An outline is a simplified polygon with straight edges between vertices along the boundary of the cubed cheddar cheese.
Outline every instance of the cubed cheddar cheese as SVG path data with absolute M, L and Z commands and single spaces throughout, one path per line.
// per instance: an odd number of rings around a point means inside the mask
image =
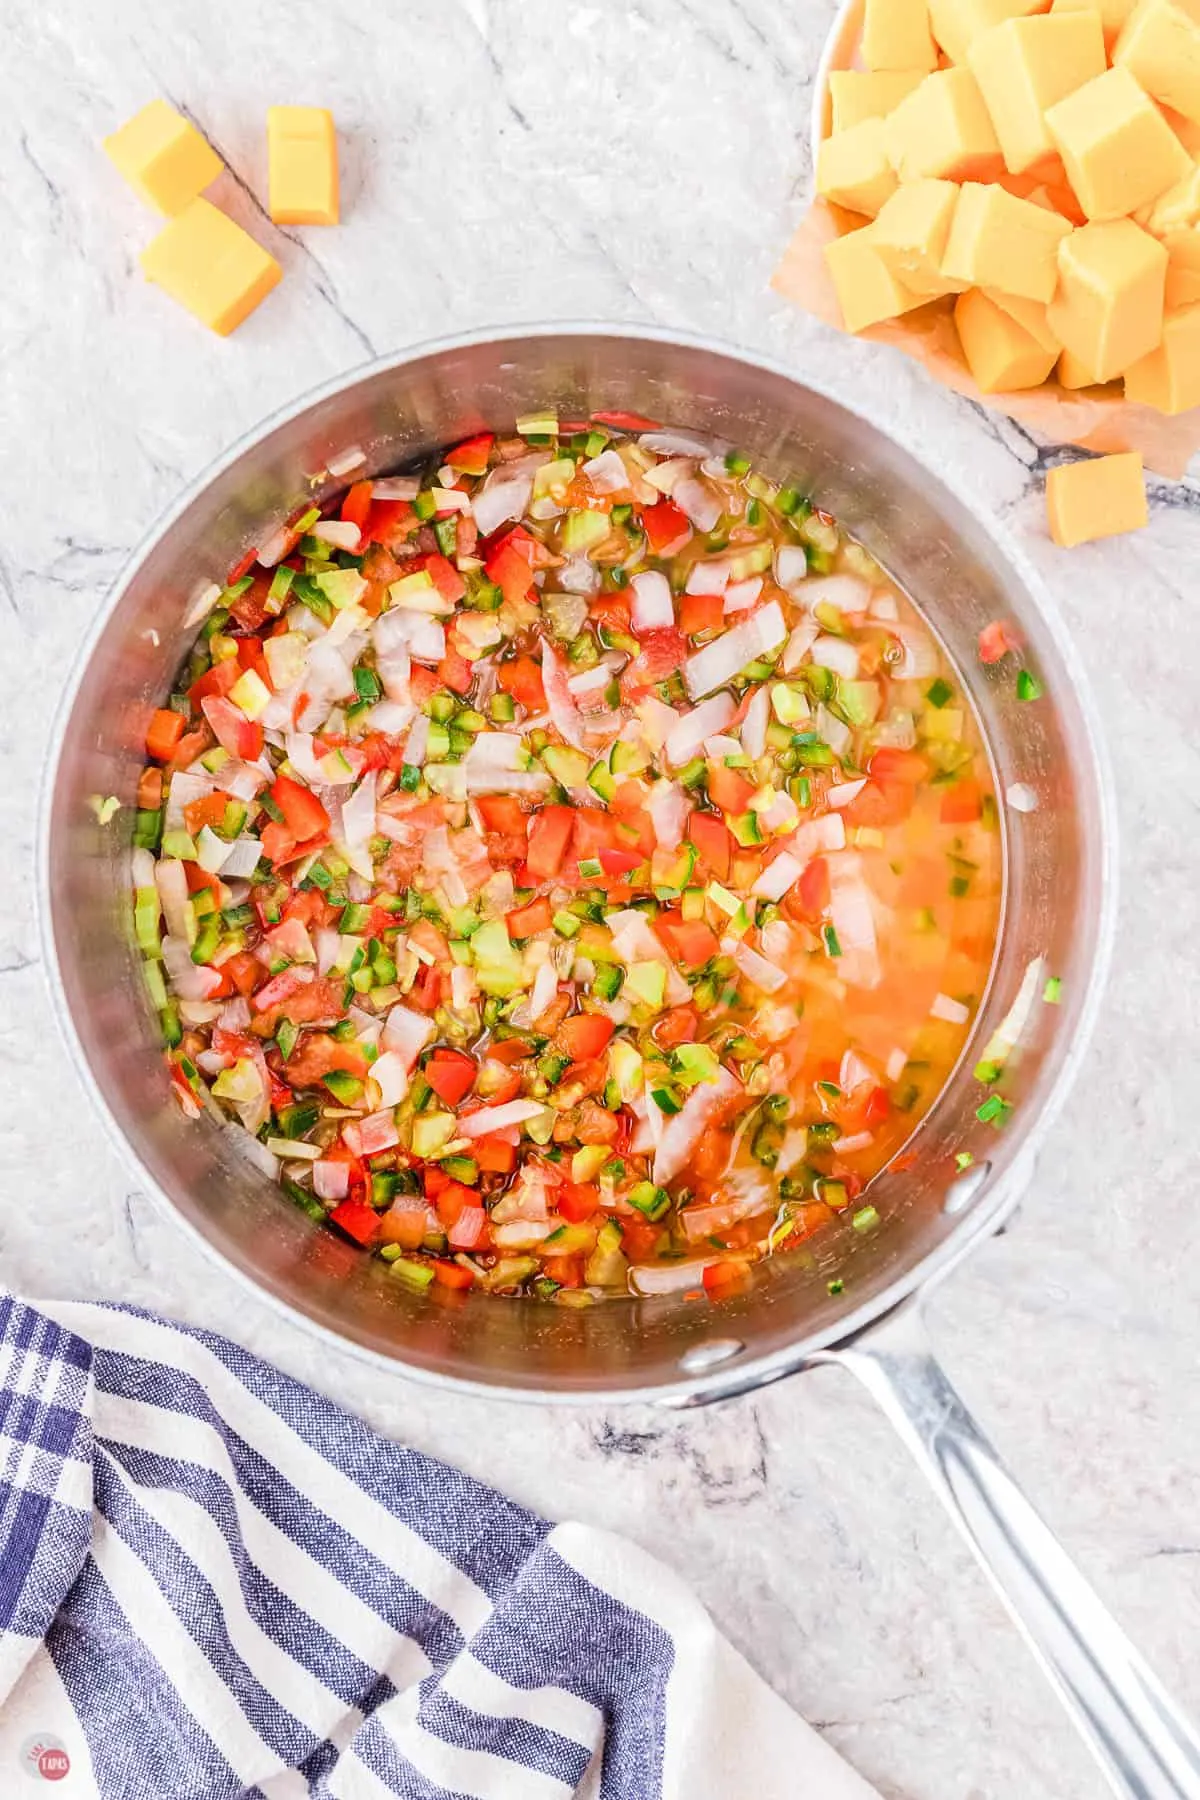
M 1166 314 L 1160 346 L 1125 370 L 1125 395 L 1128 400 L 1149 406 L 1162 413 L 1172 415 L 1200 406 L 1200 305 L 1191 304 Z
M 150 102 L 102 143 L 113 164 L 143 201 L 167 217 L 177 214 L 201 193 L 223 169 L 221 159 L 196 128 L 165 101 L 159 98 Z
M 144 274 L 219 335 L 229 335 L 281 279 L 281 266 L 234 221 L 203 198 L 196 198 L 164 227 L 141 254 L 140 261 Z
M 929 11 L 935 39 L 953 63 L 961 64 L 967 61 L 971 45 L 977 37 L 1005 20 L 1043 13 L 1048 10 L 1049 0 L 929 0 Z
M 888 156 L 902 181 L 929 178 L 957 180 L 993 180 L 1004 170 L 1000 148 L 979 88 L 969 69 L 943 69 L 928 76 L 885 120 Z
M 1046 490 L 1049 531 L 1054 543 L 1066 548 L 1144 527 L 1149 521 L 1141 455 L 1133 451 L 1062 464 L 1048 472 Z
M 1113 51 L 1113 64 L 1126 68 L 1149 95 L 1191 120 L 1200 122 L 1200 24 L 1187 7 L 1172 0 L 1142 0 L 1126 21 Z
M 865 0 L 861 45 L 862 57 L 869 71 L 933 70 L 937 65 L 937 52 L 930 29 L 928 0 Z
M 1092 79 L 1104 73 L 1107 63 L 1098 13 L 1080 12 L 1053 16 L 1037 16 L 1009 20 L 977 36 L 969 51 L 969 66 L 979 84 L 1009 171 L 1018 174 L 1049 158 L 1056 149 L 1044 116 L 1047 109 Z
M 1161 109 L 1165 119 L 1189 156 L 1193 158 L 1200 157 L 1200 123 L 1187 118 L 1164 105 Z
M 830 72 L 829 85 L 833 133 L 838 133 L 871 118 L 885 118 L 910 93 L 919 86 L 928 70 L 889 70 L 876 72 L 849 70 Z
M 876 249 L 873 238 L 874 224 L 847 233 L 825 245 L 825 259 L 836 290 L 846 330 L 856 332 L 906 312 L 922 303 L 922 297 L 914 294 L 898 282 Z
M 942 274 L 942 261 L 960 190 L 953 182 L 927 179 L 903 184 L 881 210 L 872 233 L 877 252 L 897 279 L 909 290 L 928 298 L 959 291 L 969 283 L 957 283 Z
M 997 289 L 984 289 L 986 296 L 1021 325 L 1044 350 L 1058 357 L 1061 347 L 1056 336 L 1049 326 L 1046 305 L 1038 302 L 1009 294 Z
M 1200 222 L 1200 164 L 1193 164 L 1186 175 L 1136 214 L 1136 221 L 1154 236 L 1164 239 L 1171 233 L 1196 227 Z
M 1059 359 L 1055 372 L 1058 382 L 1063 388 L 1071 391 L 1099 385 L 1093 372 L 1068 350 L 1064 350 Z
M 825 199 L 854 212 L 873 217 L 896 190 L 898 181 L 885 149 L 886 122 L 881 118 L 872 118 L 824 140 L 818 154 L 816 184 L 818 193 Z
M 1103 384 L 1157 347 L 1162 335 L 1167 254 L 1164 246 L 1128 218 L 1110 222 L 1089 224 L 1073 231 L 1059 246 L 1059 289 L 1048 310 L 1048 323 L 1063 345 Z
M 1066 167 L 1068 178 L 1088 219 L 1101 222 L 1121 219 L 1151 201 L 1187 173 L 1189 158 L 1156 106 L 1125 67 L 1113 67 L 1048 109 L 1045 119 Z
M 1009 313 L 997 305 L 978 288 L 959 295 L 955 303 L 954 317 L 966 362 L 982 393 L 1014 391 L 1038 386 L 1046 380 L 1054 366 L 1057 352 L 1048 350 Z
M 1013 196 L 996 184 L 967 183 L 961 187 L 942 263 L 942 273 L 966 286 L 995 287 L 1014 295 L 1046 304 L 1053 298 L 1058 284 L 1058 246 L 1074 228 L 1057 214 Z
M 339 215 L 339 183 L 337 145 L 333 117 L 324 107 L 274 106 L 268 109 L 269 216 L 278 224 L 337 224 Z
M 1125 22 L 1138 0 L 1052 0 L 1051 13 L 1056 16 L 1066 13 L 1081 11 L 1094 11 L 1100 15 L 1107 50 L 1112 48 Z

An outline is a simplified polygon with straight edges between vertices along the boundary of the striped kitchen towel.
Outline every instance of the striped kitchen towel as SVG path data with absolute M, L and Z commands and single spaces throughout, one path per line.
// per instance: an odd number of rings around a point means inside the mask
M 121 1307 L 58 1303 L 34 1307 L 0 1294 L 0 1795 L 34 1798 L 41 1781 L 78 1800 L 289 1800 L 305 1794 L 351 1800 L 562 1800 L 573 1794 L 600 1800 L 870 1800 L 871 1790 L 749 1670 L 683 1586 L 659 1563 L 625 1542 L 579 1525 L 553 1526 L 470 1478 L 378 1435 L 353 1416 L 223 1339 Z

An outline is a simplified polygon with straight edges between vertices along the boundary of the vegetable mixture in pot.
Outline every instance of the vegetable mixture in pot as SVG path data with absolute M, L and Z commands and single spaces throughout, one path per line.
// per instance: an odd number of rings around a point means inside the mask
M 399 1280 L 584 1304 L 610 1293 L 737 1289 L 755 1259 L 798 1244 L 844 1212 L 863 1233 L 879 1224 L 866 1188 L 908 1139 L 955 1065 L 988 980 L 1002 888 L 1001 841 L 987 758 L 957 675 L 911 603 L 828 513 L 752 470 L 746 457 L 618 414 L 577 427 L 543 415 L 453 446 L 416 474 L 354 483 L 339 503 L 295 519 L 219 592 L 168 702 L 151 720 L 134 842 L 134 928 L 164 1028 L 173 1087 L 187 1113 L 215 1112 L 302 1209 L 385 1261 Z

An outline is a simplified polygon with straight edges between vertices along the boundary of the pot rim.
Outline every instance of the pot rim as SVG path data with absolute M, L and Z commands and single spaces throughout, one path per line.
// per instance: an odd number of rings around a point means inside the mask
M 653 326 L 580 320 L 519 323 L 430 338 L 355 366 L 278 407 L 193 477 L 131 550 L 77 652 L 53 715 L 52 738 L 38 803 L 36 909 L 44 969 L 56 1020 L 94 1107 L 117 1153 L 158 1208 L 245 1291 L 326 1345 L 434 1389 L 482 1398 L 561 1405 L 686 1404 L 753 1390 L 799 1370 L 814 1353 L 847 1342 L 908 1299 L 933 1287 L 1003 1222 L 1016 1205 L 1038 1152 L 1070 1091 L 1093 1033 L 1112 957 L 1118 896 L 1116 818 L 1110 764 L 1089 679 L 1053 597 L 1021 548 L 998 534 L 992 516 L 952 478 L 931 468 L 918 446 L 904 434 L 879 424 L 856 402 L 770 356 L 703 334 Z M 180 1211 L 168 1192 L 151 1175 L 120 1128 L 86 1055 L 66 998 L 52 921 L 50 855 L 53 806 L 68 719 L 98 643 L 139 567 L 211 482 L 277 429 L 361 380 L 402 368 L 428 357 L 510 340 L 599 336 L 684 347 L 744 363 L 812 391 L 895 444 L 933 477 L 974 520 L 1028 591 L 1063 663 L 1079 709 L 1097 788 L 1099 830 L 1096 946 L 1073 1038 L 1009 1169 L 985 1185 L 946 1240 L 854 1311 L 809 1337 L 759 1357 L 743 1358 L 654 1385 L 565 1391 L 516 1386 L 439 1373 L 370 1348 L 315 1320 L 238 1268 Z

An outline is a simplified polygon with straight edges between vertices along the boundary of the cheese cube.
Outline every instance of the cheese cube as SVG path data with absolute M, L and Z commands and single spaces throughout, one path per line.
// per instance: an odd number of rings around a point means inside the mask
M 1048 304 L 1058 285 L 1058 245 L 1072 230 L 1070 223 L 1044 208 L 1013 196 L 998 185 L 967 183 L 960 191 L 942 265 L 944 275 L 968 285 L 996 287 L 1015 295 Z
M 1154 236 L 1164 239 L 1171 233 L 1196 227 L 1200 220 L 1200 164 L 1192 166 L 1187 175 L 1136 214 L 1136 221 Z
M 925 70 L 894 70 L 867 72 L 851 70 L 830 72 L 829 81 L 833 132 L 838 133 L 871 118 L 885 118 L 924 78 Z
M 1143 0 L 1124 25 L 1113 51 L 1113 64 L 1127 69 L 1149 95 L 1193 121 L 1200 121 L 1200 25 L 1184 6 L 1169 0 Z
M 922 303 L 921 297 L 912 293 L 897 281 L 875 248 L 873 224 L 850 232 L 826 245 L 824 253 L 840 304 L 846 330 L 856 332 L 908 311 Z
M 1080 362 L 1070 351 L 1064 350 L 1059 359 L 1055 372 L 1059 383 L 1064 389 L 1072 390 L 1099 385 L 1093 372 Z
M 931 33 L 927 0 L 866 0 L 861 40 L 861 53 L 868 70 L 875 71 L 934 70 L 937 65 L 937 54 Z
M 1189 158 L 1152 101 L 1124 67 L 1114 67 L 1048 109 L 1045 120 L 1062 156 L 1070 182 L 1087 217 L 1095 222 L 1120 219 L 1155 198 L 1187 172 Z
M 1128 400 L 1147 405 L 1163 413 L 1173 415 L 1200 405 L 1200 305 L 1192 304 L 1167 314 L 1164 321 L 1162 341 L 1157 349 L 1125 370 L 1125 395 Z
M 1107 49 L 1112 49 L 1122 27 L 1138 0 L 1053 0 L 1051 11 L 1054 16 L 1077 11 L 1094 11 L 1099 13 Z
M 927 177 L 962 181 L 995 179 L 1004 169 L 1000 149 L 979 87 L 968 69 L 944 69 L 931 74 L 885 120 L 888 156 L 903 182 Z
M 1129 452 L 1078 461 L 1053 468 L 1047 475 L 1046 494 L 1050 535 L 1057 545 L 1068 547 L 1141 528 L 1149 522 L 1141 455 Z
M 1166 314 L 1200 302 L 1200 270 L 1190 262 L 1179 262 L 1173 254 L 1171 242 L 1167 240 L 1165 246 L 1168 250 L 1169 259 L 1164 291 L 1164 305 Z
M 1193 158 L 1200 157 L 1200 123 L 1186 118 L 1172 109 L 1164 106 L 1160 109 L 1167 122 L 1189 156 Z
M 1048 322 L 1064 346 L 1104 383 L 1158 346 L 1162 332 L 1167 253 L 1163 246 L 1129 219 L 1084 225 L 1065 237 L 1059 247 L 1059 290 L 1048 310 Z
M 197 198 L 159 232 L 139 257 L 144 274 L 219 335 L 231 333 L 281 279 L 281 266 L 231 219 L 203 198 Z
M 972 43 L 979 35 L 1006 20 L 1047 12 L 1049 0 L 929 0 L 929 12 L 935 38 L 952 62 L 959 64 L 965 63 Z
M 818 154 L 816 182 L 817 192 L 825 199 L 852 211 L 873 217 L 897 188 L 897 178 L 885 151 L 885 120 L 872 117 L 823 141 Z
M 329 111 L 319 107 L 273 106 L 268 109 L 269 210 L 272 220 L 279 224 L 337 224 L 339 216 L 339 187 L 337 145 L 333 118 Z
M 1009 172 L 1020 173 L 1053 154 L 1054 144 L 1044 118 L 1045 110 L 1106 70 L 1107 63 L 1098 14 L 1079 11 L 1057 17 L 1041 16 L 1010 20 L 979 35 L 970 47 L 969 64 L 984 96 Z
M 165 216 L 174 216 L 199 195 L 223 169 L 222 161 L 196 128 L 165 101 L 159 98 L 149 103 L 102 143 L 111 161 L 142 200 Z
M 960 295 L 955 304 L 955 322 L 968 366 L 982 393 L 1005 392 L 1038 386 L 1049 376 L 1056 359 L 1056 351 L 1047 349 L 1014 318 L 976 288 Z
M 941 265 L 960 189 L 952 182 L 929 179 L 903 184 L 880 211 L 872 235 L 876 249 L 895 277 L 909 290 L 929 298 L 960 290 L 970 282 L 956 283 L 943 275 Z
M 1035 301 L 1005 293 L 996 289 L 984 289 L 987 298 L 1017 321 L 1044 349 L 1058 357 L 1061 347 L 1048 322 L 1046 305 Z

